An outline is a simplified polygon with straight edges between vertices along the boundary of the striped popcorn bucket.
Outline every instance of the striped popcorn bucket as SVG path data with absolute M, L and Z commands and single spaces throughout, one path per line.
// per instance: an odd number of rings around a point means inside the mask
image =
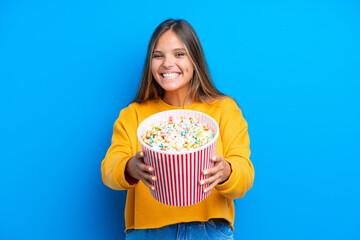
M 215 154 L 216 140 L 219 134 L 219 128 L 217 122 L 209 116 L 200 112 L 189 110 L 171 110 L 158 113 L 151 116 L 144 120 L 138 127 L 137 134 L 139 140 L 141 144 L 142 150 L 145 154 L 144 161 L 147 165 L 154 167 L 153 175 L 157 176 L 157 181 L 151 183 L 155 186 L 155 190 L 150 190 L 151 195 L 157 200 L 162 203 L 173 206 L 186 206 L 195 204 L 203 200 L 209 196 L 210 191 L 204 193 L 204 189 L 210 184 L 199 185 L 200 181 L 210 177 L 201 175 L 202 170 L 210 168 L 214 165 L 210 158 Z M 149 146 L 142 141 L 141 136 L 151 124 L 159 122 L 162 120 L 168 120 L 170 116 L 176 119 L 182 117 L 198 119 L 200 123 L 205 124 L 214 132 L 214 137 L 210 142 L 203 146 L 189 151 L 179 152 L 168 152 L 155 149 Z

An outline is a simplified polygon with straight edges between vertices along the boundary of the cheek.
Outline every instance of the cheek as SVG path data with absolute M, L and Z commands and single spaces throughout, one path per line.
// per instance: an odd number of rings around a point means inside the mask
M 155 76 L 157 72 L 157 67 L 155 63 L 152 63 L 151 66 L 151 71 L 153 76 Z
M 189 67 L 189 71 L 192 75 L 194 72 L 194 67 L 191 65 L 190 69 Z
M 186 69 L 186 73 L 190 75 L 193 75 L 194 69 L 192 65 L 188 66 Z
M 192 73 L 194 70 L 193 65 L 190 60 L 187 59 L 187 60 L 183 62 L 183 66 L 184 66 L 186 70 L 184 70 L 188 73 Z

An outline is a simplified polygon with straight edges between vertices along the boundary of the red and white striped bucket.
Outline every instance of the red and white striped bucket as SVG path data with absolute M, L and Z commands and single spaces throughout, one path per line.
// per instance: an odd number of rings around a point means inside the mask
M 210 177 L 201 175 L 202 170 L 213 167 L 213 162 L 209 159 L 215 154 L 216 140 L 219 134 L 219 128 L 217 122 L 209 116 L 200 112 L 189 110 L 171 110 L 158 113 L 151 116 L 144 120 L 138 127 L 137 134 L 139 140 L 141 144 L 142 150 L 145 154 L 144 161 L 147 165 L 154 167 L 154 175 L 157 176 L 157 181 L 151 183 L 155 186 L 155 190 L 150 190 L 152 196 L 157 200 L 162 203 L 173 206 L 186 206 L 195 204 L 205 199 L 211 191 L 204 193 L 204 189 L 210 184 L 199 185 L 200 181 Z M 214 138 L 207 144 L 191 151 L 177 152 L 168 152 L 154 149 L 147 145 L 142 141 L 141 136 L 146 129 L 151 124 L 156 123 L 162 120 L 168 120 L 171 115 L 175 119 L 182 117 L 191 117 L 195 119 L 199 119 L 199 123 L 206 124 L 214 133 Z
M 215 154 L 216 140 L 219 135 L 219 127 L 216 121 L 211 117 L 203 113 L 195 111 L 182 109 L 180 110 L 173 110 L 161 112 L 153 115 L 144 120 L 139 126 L 137 131 L 137 135 L 140 142 L 142 150 L 145 154 L 144 161 L 147 165 L 154 167 L 154 175 L 157 176 L 157 181 L 151 183 L 155 186 L 155 190 L 150 190 L 151 195 L 157 200 L 162 203 L 173 206 L 186 206 L 198 203 L 209 196 L 210 191 L 204 193 L 204 189 L 210 184 L 199 185 L 200 181 L 210 177 L 201 175 L 202 170 L 213 167 L 214 163 L 209 159 Z M 168 152 L 155 149 L 142 142 L 141 135 L 151 124 L 156 123 L 162 120 L 168 120 L 170 116 L 176 119 L 183 117 L 191 117 L 195 119 L 199 119 L 199 123 L 206 124 L 214 133 L 214 137 L 210 142 L 203 146 L 190 151 L 178 152 Z

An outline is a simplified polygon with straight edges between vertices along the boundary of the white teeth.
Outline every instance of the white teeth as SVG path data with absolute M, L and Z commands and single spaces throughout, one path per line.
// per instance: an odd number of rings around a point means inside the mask
M 169 78 L 170 79 L 178 77 L 180 74 L 178 73 L 165 73 L 161 75 L 165 78 Z

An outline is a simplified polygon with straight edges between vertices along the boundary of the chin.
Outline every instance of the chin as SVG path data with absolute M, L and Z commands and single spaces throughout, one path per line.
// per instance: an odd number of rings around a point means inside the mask
M 164 90 L 170 92 L 175 91 L 181 88 L 178 86 L 163 86 L 165 85 L 161 86 Z

